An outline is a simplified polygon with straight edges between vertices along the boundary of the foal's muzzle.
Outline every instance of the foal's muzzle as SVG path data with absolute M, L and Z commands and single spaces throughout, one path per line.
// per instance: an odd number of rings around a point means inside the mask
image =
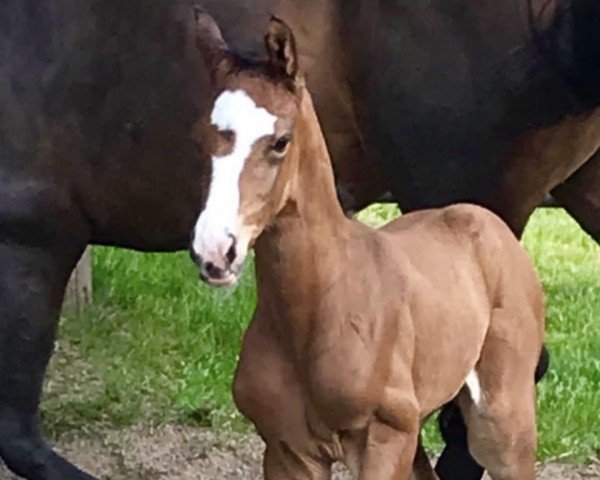
M 201 280 L 212 286 L 221 286 L 232 285 L 237 281 L 239 273 L 239 269 L 234 266 L 237 255 L 237 238 L 230 233 L 227 237 L 230 242 L 223 255 L 220 249 L 215 252 L 208 253 L 205 257 L 194 248 L 193 241 L 190 247 L 190 255 L 192 259 L 200 268 L 200 276 Z

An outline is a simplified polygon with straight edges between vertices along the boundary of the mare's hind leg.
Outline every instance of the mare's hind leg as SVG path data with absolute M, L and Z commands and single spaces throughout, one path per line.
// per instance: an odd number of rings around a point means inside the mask
M 580 225 L 584 230 L 594 238 L 596 242 L 600 243 L 600 150 L 572 175 L 561 184 L 554 188 L 551 193 L 565 208 L 568 212 Z
M 30 480 L 93 480 L 54 452 L 43 439 L 40 429 L 38 409 L 45 369 L 53 348 L 57 323 L 65 286 L 71 271 L 85 245 L 48 247 L 19 245 L 6 241 L 0 244 L 0 457 L 13 472 Z
M 540 344 L 527 344 L 528 339 L 535 339 L 539 334 L 536 322 L 525 318 L 519 322 L 520 329 L 514 328 L 517 324 L 506 310 L 495 310 L 479 361 L 474 371 L 470 373 L 463 388 L 457 398 L 467 426 L 469 448 L 474 458 L 486 469 L 493 480 L 535 480 L 536 423 L 535 416 L 536 398 L 534 376 L 539 357 Z
M 484 469 L 473 458 L 469 451 L 467 440 L 467 431 L 462 414 L 458 406 L 453 402 L 445 405 L 440 413 L 439 422 L 440 431 L 443 439 L 446 445 L 436 465 L 435 470 L 441 480 L 479 480 L 483 477 Z

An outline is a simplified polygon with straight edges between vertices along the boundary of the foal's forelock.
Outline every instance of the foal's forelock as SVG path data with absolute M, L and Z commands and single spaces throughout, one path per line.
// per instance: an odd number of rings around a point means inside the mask
M 240 202 L 240 191 L 239 182 L 242 171 L 256 141 L 264 136 L 274 134 L 276 117 L 263 108 L 257 106 L 253 99 L 243 90 L 227 90 L 220 94 L 216 100 L 209 119 L 219 132 L 232 131 L 234 144 L 231 152 L 223 156 L 212 156 L 212 176 L 206 205 L 197 222 L 194 232 L 193 247 L 197 254 L 219 266 L 231 242 L 230 238 L 236 238 L 238 234 L 238 213 Z

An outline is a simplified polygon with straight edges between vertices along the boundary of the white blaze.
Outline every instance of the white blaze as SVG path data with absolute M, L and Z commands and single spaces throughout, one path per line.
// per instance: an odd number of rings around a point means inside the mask
M 211 116 L 211 123 L 217 127 L 219 131 L 231 131 L 235 134 L 233 150 L 229 155 L 212 157 L 212 175 L 207 202 L 197 221 L 194 231 L 193 250 L 204 259 L 220 267 L 224 267 L 224 258 L 232 242 L 231 235 L 238 237 L 238 212 L 240 200 L 239 179 L 245 163 L 251 152 L 253 144 L 260 138 L 274 133 L 277 118 L 263 108 L 259 108 L 251 98 L 242 90 L 228 91 L 223 92 L 216 100 Z

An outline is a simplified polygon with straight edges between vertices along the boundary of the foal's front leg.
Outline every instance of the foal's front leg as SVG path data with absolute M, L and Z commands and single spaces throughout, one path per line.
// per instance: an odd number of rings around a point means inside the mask
M 413 466 L 413 471 L 410 480 L 440 480 L 433 468 L 422 443 L 422 437 L 419 435 Z
M 418 438 L 418 422 L 414 422 L 414 426 L 406 426 L 409 428 L 395 427 L 376 419 L 368 428 L 368 434 L 359 475 L 359 480 L 408 480 L 412 470 Z
M 284 442 L 279 442 L 275 445 L 267 445 L 264 458 L 264 476 L 265 480 L 330 480 L 331 476 L 331 464 L 319 459 L 308 458 L 293 452 Z

